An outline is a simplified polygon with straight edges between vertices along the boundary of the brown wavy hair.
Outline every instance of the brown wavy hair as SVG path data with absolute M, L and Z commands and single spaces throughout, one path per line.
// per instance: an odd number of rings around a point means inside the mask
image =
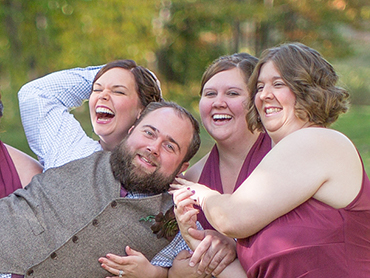
M 251 100 L 248 106 L 247 120 L 248 126 L 251 131 L 264 129 L 259 119 L 258 113 L 254 105 L 254 99 L 257 92 L 257 85 L 261 67 L 267 62 L 272 61 L 284 81 L 296 97 L 295 111 L 296 115 L 299 119 L 306 120 L 318 126 L 327 127 L 338 119 L 340 114 L 347 112 L 349 105 L 349 93 L 343 88 L 337 86 L 338 76 L 331 64 L 322 57 L 319 52 L 301 43 L 288 43 L 264 51 L 254 71 L 249 80 L 248 86 L 251 93 Z

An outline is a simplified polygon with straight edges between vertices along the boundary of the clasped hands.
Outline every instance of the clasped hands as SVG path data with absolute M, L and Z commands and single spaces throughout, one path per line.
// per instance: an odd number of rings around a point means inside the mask
M 191 182 L 184 179 L 176 178 L 177 184 L 171 184 L 172 190 L 170 192 L 173 196 L 175 207 L 175 214 L 181 232 L 184 239 L 192 250 L 194 251 L 192 255 L 184 256 L 184 262 L 180 263 L 178 258 L 175 259 L 173 269 L 170 268 L 169 277 L 205 277 L 198 275 L 209 274 L 216 276 L 224 270 L 226 266 L 230 264 L 236 257 L 236 247 L 235 240 L 225 236 L 214 230 L 198 230 L 196 225 L 198 210 L 193 205 L 204 206 L 204 201 L 208 196 L 219 193 L 201 184 Z M 180 275 L 173 275 L 174 272 L 177 272 L 177 265 L 182 265 L 182 269 L 186 269 L 185 262 L 194 269 L 191 276 L 185 276 L 185 272 Z

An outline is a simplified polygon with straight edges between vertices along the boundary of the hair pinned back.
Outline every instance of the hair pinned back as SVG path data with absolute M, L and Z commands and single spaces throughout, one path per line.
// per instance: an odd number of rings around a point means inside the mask
M 133 75 L 135 80 L 136 86 L 136 90 L 141 103 L 145 108 L 150 102 L 154 102 L 163 101 L 161 93 L 160 83 L 154 73 L 144 67 L 137 65 L 135 61 L 131 60 L 116 60 L 105 65 L 96 75 L 93 82 L 94 84 L 104 73 L 113 68 L 122 68 L 130 71 Z

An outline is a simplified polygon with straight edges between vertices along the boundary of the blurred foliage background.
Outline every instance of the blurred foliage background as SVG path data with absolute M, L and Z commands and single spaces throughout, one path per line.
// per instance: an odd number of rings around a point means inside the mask
M 219 56 L 240 52 L 248 52 L 258 57 L 263 49 L 285 42 L 299 41 L 319 50 L 335 67 L 341 77 L 342 85 L 348 88 L 352 95 L 352 106 L 350 112 L 340 118 L 333 128 L 342 131 L 354 141 L 364 159 L 366 168 L 370 174 L 370 131 L 369 126 L 370 110 L 370 4 L 368 0 L 182 0 L 36 0 L 0 0 L 0 88 L 5 109 L 1 124 L 0 139 L 32 155 L 25 138 L 19 115 L 17 92 L 22 85 L 31 80 L 61 69 L 103 64 L 116 59 L 132 59 L 154 71 L 160 79 L 165 98 L 177 102 L 186 107 L 199 119 L 198 108 L 200 79 L 207 65 Z M 86 104 L 73 111 L 89 135 L 93 136 Z M 203 146 L 194 161 L 207 152 L 213 142 L 202 129 Z

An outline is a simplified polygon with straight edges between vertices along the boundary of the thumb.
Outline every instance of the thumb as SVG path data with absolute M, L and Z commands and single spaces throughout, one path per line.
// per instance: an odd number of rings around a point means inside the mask
M 189 235 L 195 239 L 200 240 L 200 241 L 204 239 L 206 235 L 205 231 L 203 230 L 198 230 L 193 228 L 189 228 L 188 231 Z
M 131 247 L 127 246 L 126 246 L 125 250 L 127 255 L 130 256 L 137 256 L 142 255 L 142 253 L 138 251 L 132 249 Z

